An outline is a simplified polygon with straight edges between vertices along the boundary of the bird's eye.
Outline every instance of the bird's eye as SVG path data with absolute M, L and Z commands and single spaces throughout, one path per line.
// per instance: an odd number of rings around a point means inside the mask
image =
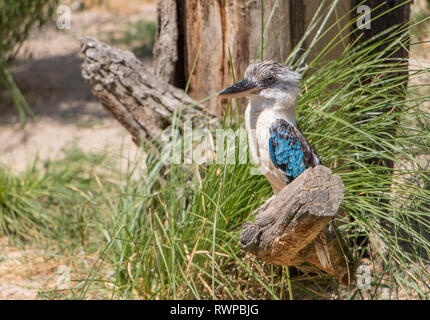
M 266 77 L 266 82 L 270 84 L 274 83 L 275 82 L 275 78 L 273 77 L 268 77 L 267 79 Z

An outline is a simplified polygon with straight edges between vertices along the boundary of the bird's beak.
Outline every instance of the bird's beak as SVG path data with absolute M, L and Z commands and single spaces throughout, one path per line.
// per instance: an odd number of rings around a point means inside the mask
M 219 96 L 223 96 L 229 98 L 237 98 L 247 96 L 255 91 L 258 87 L 258 85 L 253 82 L 246 79 L 244 79 L 224 89 L 217 94 Z

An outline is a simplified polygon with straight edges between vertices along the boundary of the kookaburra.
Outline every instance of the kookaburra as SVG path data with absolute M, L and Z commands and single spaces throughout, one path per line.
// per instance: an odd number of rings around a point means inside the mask
M 306 169 L 320 164 L 320 159 L 310 144 L 305 138 L 296 120 L 296 108 L 299 91 L 299 83 L 301 76 L 287 67 L 274 61 L 264 61 L 251 64 L 246 70 L 244 79 L 221 91 L 218 95 L 226 97 L 249 97 L 249 102 L 245 114 L 245 126 L 247 131 L 250 151 L 254 162 L 269 181 L 276 194 Z
M 308 168 L 322 164 L 319 157 L 304 136 L 297 122 L 296 115 L 297 100 L 299 92 L 299 83 L 301 76 L 284 65 L 273 61 L 263 61 L 250 64 L 246 70 L 244 79 L 221 91 L 218 95 L 226 97 L 249 97 L 249 102 L 245 114 L 245 126 L 247 131 L 250 151 L 254 162 L 269 181 L 273 189 L 275 195 Z M 323 231 L 318 236 L 315 246 L 317 256 L 324 267 L 331 266 L 330 256 Z M 261 208 L 254 212 L 258 212 Z

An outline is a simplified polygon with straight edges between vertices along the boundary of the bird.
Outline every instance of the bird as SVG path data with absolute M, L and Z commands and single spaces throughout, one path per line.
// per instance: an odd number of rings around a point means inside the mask
M 321 164 L 321 160 L 311 145 L 305 137 L 297 121 L 296 111 L 301 75 L 282 64 L 275 61 L 259 61 L 249 65 L 245 72 L 244 79 L 220 91 L 217 96 L 232 98 L 248 97 L 249 102 L 245 112 L 245 126 L 247 133 L 250 152 L 254 162 L 269 181 L 274 192 L 273 196 L 266 201 L 264 205 L 254 211 L 254 215 L 264 210 L 279 192 L 307 169 Z M 320 232 L 314 243 L 317 256 L 322 266 L 333 268 L 324 232 Z
M 282 64 L 275 61 L 260 61 L 249 64 L 244 75 L 244 79 L 220 91 L 217 96 L 232 98 L 248 97 L 249 102 L 245 112 L 245 128 L 247 132 L 249 147 L 252 159 L 263 175 L 267 178 L 271 185 L 275 195 L 307 169 L 321 164 L 320 158 L 303 134 L 296 117 L 296 111 L 301 75 Z

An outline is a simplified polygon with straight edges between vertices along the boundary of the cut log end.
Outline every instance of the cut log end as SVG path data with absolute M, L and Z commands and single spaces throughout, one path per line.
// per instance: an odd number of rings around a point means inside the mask
M 349 265 L 346 252 L 334 230 L 329 224 L 336 215 L 344 196 L 345 188 L 339 176 L 333 175 L 331 170 L 321 165 L 314 168 L 310 168 L 288 185 L 277 195 L 269 200 L 270 202 L 263 205 L 256 218 L 255 222 L 246 222 L 243 226 L 239 239 L 241 247 L 254 254 L 266 262 L 278 265 L 298 266 L 304 263 L 310 263 L 336 277 L 341 284 L 349 283 Z

